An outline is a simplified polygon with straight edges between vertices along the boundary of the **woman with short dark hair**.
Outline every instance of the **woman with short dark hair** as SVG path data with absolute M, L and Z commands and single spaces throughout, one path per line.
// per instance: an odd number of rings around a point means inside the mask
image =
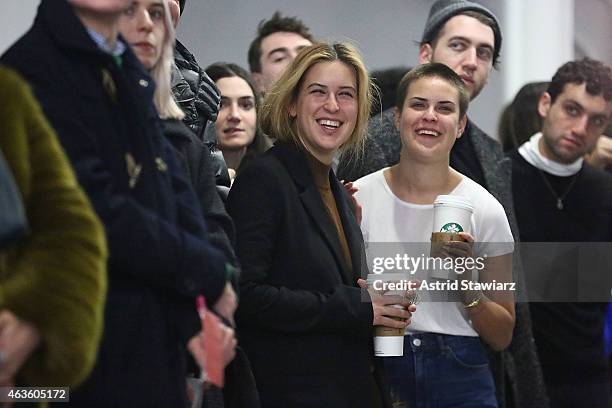
M 434 63 L 419 66 L 407 73 L 398 85 L 395 120 L 401 138 L 402 146 L 399 164 L 378 171 L 355 181 L 356 198 L 363 208 L 362 231 L 368 242 L 407 245 L 407 255 L 415 258 L 423 256 L 424 249 L 428 250 L 434 222 L 434 200 L 443 194 L 449 200 L 470 202 L 474 210 L 468 226 L 456 227 L 460 240 L 445 243 L 443 260 L 457 259 L 456 268 L 438 284 L 455 280 L 462 285 L 455 290 L 451 287 L 428 291 L 423 282 L 436 284 L 429 265 L 416 272 L 415 278 L 421 278 L 419 311 L 414 317 L 404 336 L 404 356 L 382 358 L 394 403 L 416 406 L 497 406 L 493 381 L 481 340 L 496 350 L 504 349 L 511 341 L 514 324 L 514 305 L 512 291 L 480 290 L 475 286 L 464 288 L 473 278 L 470 266 L 461 270 L 464 260 L 471 258 L 476 269 L 481 265 L 476 257 L 481 257 L 482 267 L 478 272 L 478 282 L 512 282 L 511 255 L 513 251 L 513 239 L 503 207 L 494 197 L 478 184 L 449 166 L 450 152 L 457 138 L 461 137 L 466 124 L 469 96 L 461 79 L 446 65 Z

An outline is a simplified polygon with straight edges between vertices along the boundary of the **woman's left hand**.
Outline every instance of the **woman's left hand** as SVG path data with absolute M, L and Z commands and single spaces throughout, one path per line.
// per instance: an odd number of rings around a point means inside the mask
M 444 243 L 442 249 L 445 254 L 450 257 L 455 258 L 464 258 L 473 257 L 473 245 L 475 241 L 473 236 L 466 232 L 461 232 L 457 234 L 464 240 L 462 241 L 451 241 Z
M 457 234 L 461 237 L 462 241 L 453 241 L 445 242 L 442 248 L 442 254 L 448 257 L 455 258 L 474 258 L 473 247 L 475 241 L 473 236 L 466 232 L 461 232 Z M 472 280 L 472 274 L 470 270 L 466 270 L 457 277 L 461 280 Z

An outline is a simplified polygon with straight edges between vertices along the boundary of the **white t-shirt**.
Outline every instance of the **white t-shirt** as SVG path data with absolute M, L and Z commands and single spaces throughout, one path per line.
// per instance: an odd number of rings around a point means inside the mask
M 393 194 L 386 181 L 382 169 L 358 180 L 354 183 L 358 190 L 356 197 L 363 210 L 361 228 L 367 246 L 374 243 L 373 247 L 379 243 L 429 243 L 433 226 L 433 204 L 415 204 L 403 201 Z M 489 192 L 468 177 L 463 176 L 462 182 L 449 194 L 468 198 L 475 207 L 471 222 L 471 233 L 477 243 L 474 247 L 474 257 L 484 256 L 493 257 L 510 253 L 514 251 L 513 238 L 503 207 Z M 479 336 L 473 329 L 462 302 L 442 302 L 422 301 L 418 305 L 406 332 L 428 332 L 467 336 Z M 372 251 L 367 251 L 369 264 L 372 265 Z

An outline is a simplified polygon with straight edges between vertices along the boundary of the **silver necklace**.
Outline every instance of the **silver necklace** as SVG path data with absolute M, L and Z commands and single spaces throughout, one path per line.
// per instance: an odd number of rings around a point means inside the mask
M 564 192 L 559 196 L 547 178 L 542 170 L 536 167 L 540 175 L 546 186 L 556 200 L 556 206 L 558 210 L 564 210 L 564 205 L 563 201 L 569 193 L 573 187 L 580 173 L 579 171 L 573 176 L 570 182 Z

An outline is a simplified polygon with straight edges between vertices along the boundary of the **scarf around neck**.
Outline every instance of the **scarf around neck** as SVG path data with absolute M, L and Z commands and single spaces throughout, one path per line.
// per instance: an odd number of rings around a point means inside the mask
M 556 176 L 565 177 L 571 176 L 579 172 L 582 167 L 584 160 L 583 158 L 578 158 L 575 162 L 568 164 L 562 164 L 549 159 L 543 156 L 539 148 L 539 144 L 540 140 L 543 136 L 541 132 L 538 132 L 522 145 L 518 149 L 519 154 L 531 165 L 541 170 Z

